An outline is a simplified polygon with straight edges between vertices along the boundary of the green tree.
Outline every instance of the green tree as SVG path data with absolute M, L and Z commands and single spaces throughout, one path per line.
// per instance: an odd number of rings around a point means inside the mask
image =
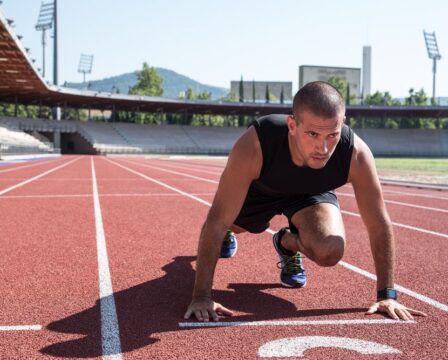
M 129 94 L 133 95 L 154 96 L 163 96 L 163 78 L 159 75 L 157 71 L 154 67 L 150 67 L 145 61 L 143 64 L 142 70 L 137 72 L 137 84 L 129 89 Z
M 331 76 L 328 80 L 328 81 L 332 86 L 336 88 L 343 97 L 347 105 L 355 102 L 356 101 L 356 97 L 354 95 L 350 95 L 350 93 L 349 86 L 344 78 L 340 76 Z
M 416 92 L 415 92 L 413 88 L 412 87 L 409 91 L 409 95 L 405 100 L 405 104 L 411 106 L 421 106 L 428 105 L 428 97 L 425 92 L 423 88 Z
M 253 103 L 257 102 L 256 101 L 256 91 L 255 86 L 255 82 L 253 79 L 252 84 L 252 95 Z
M 154 67 L 150 67 L 145 61 L 143 64 L 142 70 L 137 72 L 137 84 L 129 89 L 129 94 L 133 95 L 150 96 L 163 96 L 163 80 Z M 142 113 L 139 112 L 131 114 L 131 117 L 135 119 L 136 122 L 141 123 L 158 123 L 163 122 L 164 118 L 160 114 Z
M 243 77 L 242 75 L 239 83 L 239 102 L 244 102 L 244 88 Z

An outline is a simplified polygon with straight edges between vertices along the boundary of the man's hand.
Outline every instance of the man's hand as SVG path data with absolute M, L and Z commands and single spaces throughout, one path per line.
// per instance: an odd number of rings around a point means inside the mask
M 392 319 L 397 320 L 401 319 L 404 320 L 412 320 L 414 319 L 412 315 L 427 316 L 426 314 L 420 311 L 409 308 L 403 305 L 392 299 L 382 300 L 377 302 L 372 305 L 366 313 L 368 315 L 373 314 L 379 312 L 387 313 Z
M 233 312 L 220 304 L 213 301 L 209 298 L 203 298 L 199 299 L 194 299 L 189 306 L 183 318 L 188 320 L 193 313 L 197 319 L 197 320 L 207 322 L 209 321 L 210 317 L 215 321 L 218 321 L 219 319 L 218 315 L 223 316 L 232 316 Z

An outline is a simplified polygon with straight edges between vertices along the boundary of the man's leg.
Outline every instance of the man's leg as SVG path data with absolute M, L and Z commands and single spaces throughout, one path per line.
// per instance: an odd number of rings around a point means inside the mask
M 340 211 L 338 207 L 329 203 L 320 203 L 305 208 L 298 211 L 292 216 L 291 222 L 298 230 L 298 235 L 288 231 L 281 237 L 281 246 L 287 250 L 294 252 L 298 251 L 321 266 L 333 266 L 337 264 L 343 255 L 345 247 L 345 230 Z

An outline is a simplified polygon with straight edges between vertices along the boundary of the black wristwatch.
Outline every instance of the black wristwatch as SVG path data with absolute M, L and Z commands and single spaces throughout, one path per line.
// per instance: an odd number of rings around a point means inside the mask
M 377 299 L 378 301 L 387 299 L 391 299 L 396 300 L 397 298 L 397 291 L 393 288 L 385 288 L 385 289 L 378 291 L 377 292 Z

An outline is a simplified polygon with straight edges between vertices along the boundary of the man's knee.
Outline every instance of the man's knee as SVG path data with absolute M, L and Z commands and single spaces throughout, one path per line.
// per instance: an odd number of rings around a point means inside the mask
M 326 245 L 321 247 L 321 248 L 314 252 L 315 257 L 314 259 L 317 264 L 321 266 L 328 267 L 335 266 L 342 258 L 344 253 L 345 245 L 345 240 L 342 236 L 338 235 L 328 235 L 323 242 Z

